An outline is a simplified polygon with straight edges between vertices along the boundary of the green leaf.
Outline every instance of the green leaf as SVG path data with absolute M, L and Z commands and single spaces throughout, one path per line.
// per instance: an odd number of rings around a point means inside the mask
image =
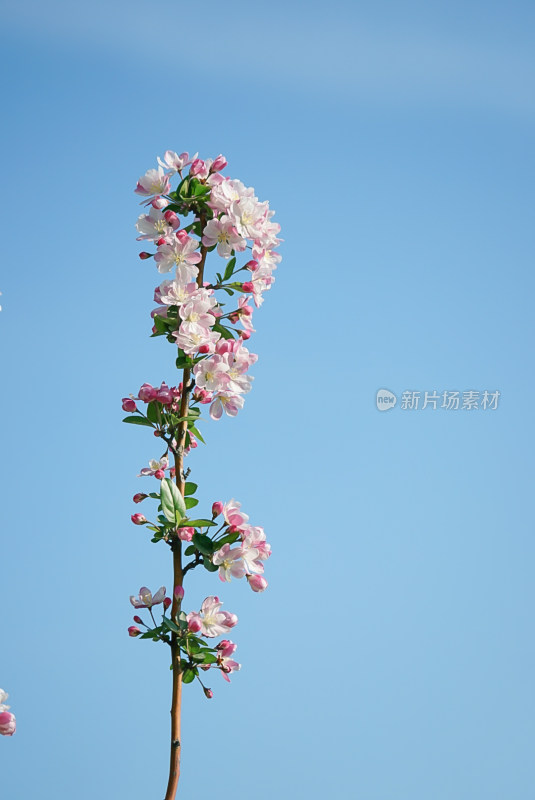
M 242 535 L 238 532 L 234 532 L 236 533 L 229 534 L 218 540 L 214 543 L 217 545 L 217 549 L 219 549 L 225 544 L 232 544 L 238 540 Z
M 225 270 L 223 278 L 224 281 L 228 280 L 232 275 L 236 264 L 236 257 L 232 257 L 229 261 Z
M 192 361 L 187 357 L 178 357 L 176 360 L 176 365 L 177 369 L 185 369 L 190 367 L 192 363 Z
M 154 427 L 152 423 L 149 420 L 139 416 L 126 416 L 122 421 L 126 423 L 134 424 L 143 426 Z
M 189 509 L 197 505 L 199 502 L 196 498 L 192 497 L 186 497 L 185 500 L 185 504 L 187 509 Z
M 185 556 L 189 556 L 188 557 L 194 554 L 196 548 L 192 545 L 188 545 L 184 552 Z
M 170 619 L 164 616 L 162 626 L 175 633 L 180 633 L 180 628 Z
M 192 682 L 195 678 L 197 674 L 197 670 L 194 670 L 190 668 L 188 668 L 183 672 L 182 677 L 182 681 L 184 684 L 188 684 Z
M 203 565 L 207 571 L 211 572 L 215 572 L 218 571 L 219 567 L 206 559 L 203 560 Z
M 184 527 L 192 527 L 197 528 L 208 527 L 218 525 L 214 521 L 205 519 L 196 519 L 194 520 L 184 519 L 179 526 Z
M 197 491 L 198 485 L 195 483 L 191 482 L 186 482 L 185 485 L 185 496 L 192 495 Z
M 181 520 L 186 514 L 186 509 L 184 499 L 175 483 L 170 478 L 164 478 L 161 482 L 161 489 L 160 498 L 163 512 L 167 520 L 174 524 L 177 520 L 177 511 Z
M 195 533 L 193 536 L 192 541 L 196 548 L 204 555 L 210 556 L 213 552 L 213 542 L 209 537 L 204 534 Z
M 217 657 L 213 654 L 209 652 L 204 652 L 202 655 L 204 656 L 203 661 L 206 664 L 212 664 L 217 663 Z

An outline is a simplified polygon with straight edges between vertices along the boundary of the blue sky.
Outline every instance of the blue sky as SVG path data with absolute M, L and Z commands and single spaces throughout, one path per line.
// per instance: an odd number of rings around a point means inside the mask
M 135 476 L 155 451 L 151 435 L 121 424 L 120 398 L 145 382 L 174 381 L 172 348 L 147 336 L 156 272 L 137 258 L 135 181 L 167 148 L 228 156 L 229 174 L 249 184 L 276 210 L 285 241 L 276 283 L 256 317 L 254 387 L 237 419 L 203 424 L 208 444 L 189 460 L 203 503 L 236 496 L 255 523 L 264 525 L 275 553 L 267 565 L 268 592 L 255 596 L 243 585 L 194 574 L 186 593 L 189 608 L 216 592 L 240 618 L 234 637 L 243 668 L 229 686 L 214 678 L 212 702 L 188 686 L 184 710 L 182 795 L 200 799 L 222 790 L 240 798 L 353 796 L 367 800 L 531 800 L 534 777 L 533 510 L 533 257 L 534 7 L 527 3 L 320 3 L 218 4 L 209 0 L 199 8 L 180 4 L 31 2 L 4 7 L 3 254 L 0 342 L 2 370 L 2 581 L 0 681 L 19 720 L 17 736 L 0 741 L 2 787 L 8 800 L 163 796 L 167 774 L 169 686 L 166 652 L 125 634 L 132 617 L 128 597 L 142 586 L 170 585 L 169 555 L 130 524 L 132 494 L 147 485 Z M 392 391 L 500 390 L 498 410 L 376 410 L 375 392 L 384 386 Z

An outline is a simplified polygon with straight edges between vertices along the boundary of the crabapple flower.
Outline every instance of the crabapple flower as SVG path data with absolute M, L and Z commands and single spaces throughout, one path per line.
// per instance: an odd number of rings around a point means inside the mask
M 221 501 L 217 501 L 212 504 L 212 515 L 214 518 L 220 515 L 223 511 L 224 506 L 222 502 Z
M 136 513 L 131 516 L 131 521 L 136 525 L 144 525 L 147 521 L 144 515 L 140 513 Z
M 237 231 L 231 220 L 225 214 L 219 219 L 215 218 L 209 221 L 205 228 L 202 240 L 203 245 L 207 247 L 211 247 L 217 244 L 217 251 L 219 255 L 227 259 L 232 255 L 233 250 L 240 252 L 246 250 L 246 241 Z
M 140 629 L 136 626 L 129 626 L 128 631 L 130 637 L 136 637 L 140 635 L 142 633 Z
M 166 589 L 163 585 L 153 596 L 149 589 L 145 587 L 140 588 L 138 596 L 130 596 L 130 603 L 136 608 L 151 608 L 155 605 L 162 603 L 165 597 Z
M 191 623 L 195 626 L 200 625 L 197 629 L 201 631 L 203 635 L 209 638 L 214 638 L 227 632 L 236 625 L 238 620 L 236 615 L 220 611 L 222 603 L 217 596 L 210 596 L 205 599 L 201 607 L 200 612 L 190 612 L 187 616 L 188 625 L 191 631 Z
M 158 162 L 161 167 L 168 169 L 173 173 L 180 172 L 195 159 L 197 158 L 197 152 L 191 159 L 188 152 L 181 153 L 179 156 L 175 151 L 167 150 L 164 155 L 163 161 L 158 157 Z
M 198 269 L 194 265 L 201 261 L 201 254 L 197 252 L 198 242 L 194 239 L 186 235 L 179 238 L 176 233 L 171 242 L 161 244 L 158 248 L 158 250 L 154 257 L 159 273 L 169 272 L 175 265 L 177 268 L 177 276 L 179 275 L 184 282 L 188 282 L 193 280 L 197 277 Z
M 232 577 L 239 579 L 244 577 L 246 573 L 241 547 L 232 550 L 228 542 L 216 552 L 212 557 L 212 561 L 214 565 L 219 566 L 219 574 L 220 580 L 230 582 Z
M 218 420 L 222 417 L 223 411 L 229 416 L 235 417 L 244 404 L 244 398 L 240 395 L 229 392 L 218 392 L 211 405 L 209 413 L 212 419 Z
M 205 348 L 208 352 L 214 352 L 216 343 L 220 338 L 221 334 L 210 329 L 200 324 L 184 322 L 180 327 L 179 331 L 174 331 L 172 334 L 176 339 L 178 346 L 188 355 L 195 355 L 201 347 Z
M 174 232 L 180 225 L 177 216 L 175 222 L 174 218 L 169 218 L 169 214 L 167 217 L 161 209 L 150 208 L 149 214 L 144 214 L 140 215 L 136 224 L 136 229 L 141 235 L 137 237 L 137 241 L 147 240 L 158 241 L 163 238 L 167 240 L 170 240 Z
M 170 174 L 166 174 L 161 166 L 157 169 L 149 169 L 138 181 L 135 192 L 141 195 L 149 197 L 157 195 L 168 194 L 170 190 L 170 181 L 169 183 Z
M 241 529 L 248 521 L 249 517 L 241 511 L 241 504 L 233 498 L 231 500 L 224 504 L 222 511 L 224 516 L 225 522 L 230 526 L 236 529 Z
M 134 412 L 138 409 L 137 408 L 135 401 L 131 398 L 127 397 L 122 399 L 122 409 L 126 412 Z
M 164 472 L 168 469 L 169 465 L 168 459 L 165 455 L 162 459 L 158 460 L 149 460 L 149 467 L 142 468 L 138 476 L 158 476 L 159 478 L 159 473 Z

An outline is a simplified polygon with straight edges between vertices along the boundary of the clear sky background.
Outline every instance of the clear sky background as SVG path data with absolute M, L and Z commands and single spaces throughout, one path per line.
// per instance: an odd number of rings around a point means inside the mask
M 249 184 L 276 209 L 285 241 L 276 283 L 256 317 L 254 387 L 237 419 L 203 424 L 207 445 L 189 459 L 203 502 L 238 497 L 254 523 L 264 525 L 275 552 L 267 565 L 268 592 L 255 596 L 241 581 L 225 586 L 209 575 L 192 575 L 185 603 L 190 610 L 214 592 L 241 618 L 234 635 L 243 668 L 229 686 L 215 674 L 209 703 L 194 685 L 185 689 L 182 797 L 274 798 L 353 797 L 363 800 L 533 800 L 535 651 L 533 633 L 534 512 L 533 256 L 535 8 L 530 2 L 306 2 L 168 4 L 95 0 L 86 4 L 31 0 L 3 5 L 3 156 L 1 364 L 1 681 L 19 721 L 16 737 L 0 741 L 1 793 L 8 800 L 163 799 L 167 776 L 170 672 L 165 648 L 126 636 L 133 613 L 127 598 L 142 586 L 172 585 L 168 551 L 130 523 L 131 496 L 150 484 L 135 475 L 158 450 L 149 432 L 121 424 L 120 398 L 145 382 L 176 381 L 171 346 L 148 338 L 156 270 L 137 258 L 135 181 L 167 148 L 229 158 L 228 174 Z M 376 410 L 375 393 L 382 386 L 393 391 L 500 390 L 498 410 Z

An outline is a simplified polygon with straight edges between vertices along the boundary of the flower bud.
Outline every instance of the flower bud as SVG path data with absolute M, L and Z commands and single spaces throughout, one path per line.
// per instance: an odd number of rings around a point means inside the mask
M 180 242 L 182 244 L 186 244 L 189 238 L 190 238 L 186 230 L 180 230 L 175 233 L 176 237 Z
M 268 584 L 267 580 L 261 575 L 256 574 L 254 575 L 247 575 L 247 579 L 251 588 L 255 592 L 263 592 L 267 588 Z
M 11 736 L 15 733 L 16 729 L 16 722 L 15 715 L 8 711 L 0 712 L 0 735 Z
M 222 170 L 227 166 L 228 162 L 224 156 L 220 154 L 213 162 L 211 166 L 211 172 L 218 172 Z
M 133 502 L 137 504 L 141 502 L 148 497 L 148 495 L 143 493 L 136 493 L 133 497 Z
M 204 687 L 203 686 L 203 690 L 205 695 L 208 699 L 211 699 L 213 696 L 213 692 L 210 688 Z
M 145 403 L 148 403 L 156 398 L 157 391 L 151 384 L 145 383 L 140 387 L 138 394 L 139 400 Z
M 217 501 L 213 503 L 212 508 L 212 517 L 214 518 L 218 516 L 222 513 L 224 508 L 224 504 L 220 501 Z
M 254 260 L 251 260 L 245 264 L 245 267 L 252 272 L 254 272 L 258 267 L 258 261 Z
M 128 629 L 129 636 L 132 637 L 136 637 L 140 635 L 141 633 L 140 629 L 135 626 L 130 626 Z
M 166 240 L 165 237 L 161 237 L 156 241 L 156 245 L 159 246 L 166 244 Z
M 159 480 L 163 480 L 164 476 L 165 478 L 165 474 L 164 470 L 160 469 L 159 469 L 155 471 L 154 476 L 156 478 Z
M 167 597 L 165 597 L 163 601 L 163 605 L 166 610 L 171 606 L 172 602 L 171 598 Z
M 144 525 L 147 521 L 146 517 L 142 514 L 140 513 L 136 513 L 131 516 L 131 521 L 136 525 Z
M 180 220 L 175 212 L 171 210 L 166 210 L 163 215 L 166 221 L 175 229 L 179 228 L 180 224 Z
M 181 586 L 177 585 L 174 589 L 174 595 L 177 600 L 181 601 L 184 597 L 184 588 Z
M 178 529 L 178 536 L 182 541 L 191 542 L 194 534 L 195 533 L 195 529 L 191 527 L 182 527 Z
M 250 337 L 251 336 L 251 332 L 246 330 L 243 330 L 239 331 L 239 333 L 240 337 L 244 340 L 248 340 Z
M 122 409 L 127 412 L 134 412 L 138 409 L 137 408 L 135 401 L 131 398 L 127 397 L 122 399 Z
M 198 352 L 201 354 L 208 354 L 210 351 L 210 346 L 207 344 L 203 344 L 198 348 Z
M 252 282 L 247 281 L 242 284 L 242 288 L 244 292 L 253 292 L 254 290 L 254 286 Z
M 152 207 L 155 209 L 161 209 L 164 207 L 168 205 L 168 201 L 166 199 L 159 196 L 155 196 L 151 202 Z
M 143 251 L 139 253 L 139 257 L 141 260 L 145 260 L 151 258 L 153 254 L 151 254 L 145 251 Z
M 143 620 L 137 615 L 133 617 L 133 621 L 137 623 L 138 624 L 143 624 Z

